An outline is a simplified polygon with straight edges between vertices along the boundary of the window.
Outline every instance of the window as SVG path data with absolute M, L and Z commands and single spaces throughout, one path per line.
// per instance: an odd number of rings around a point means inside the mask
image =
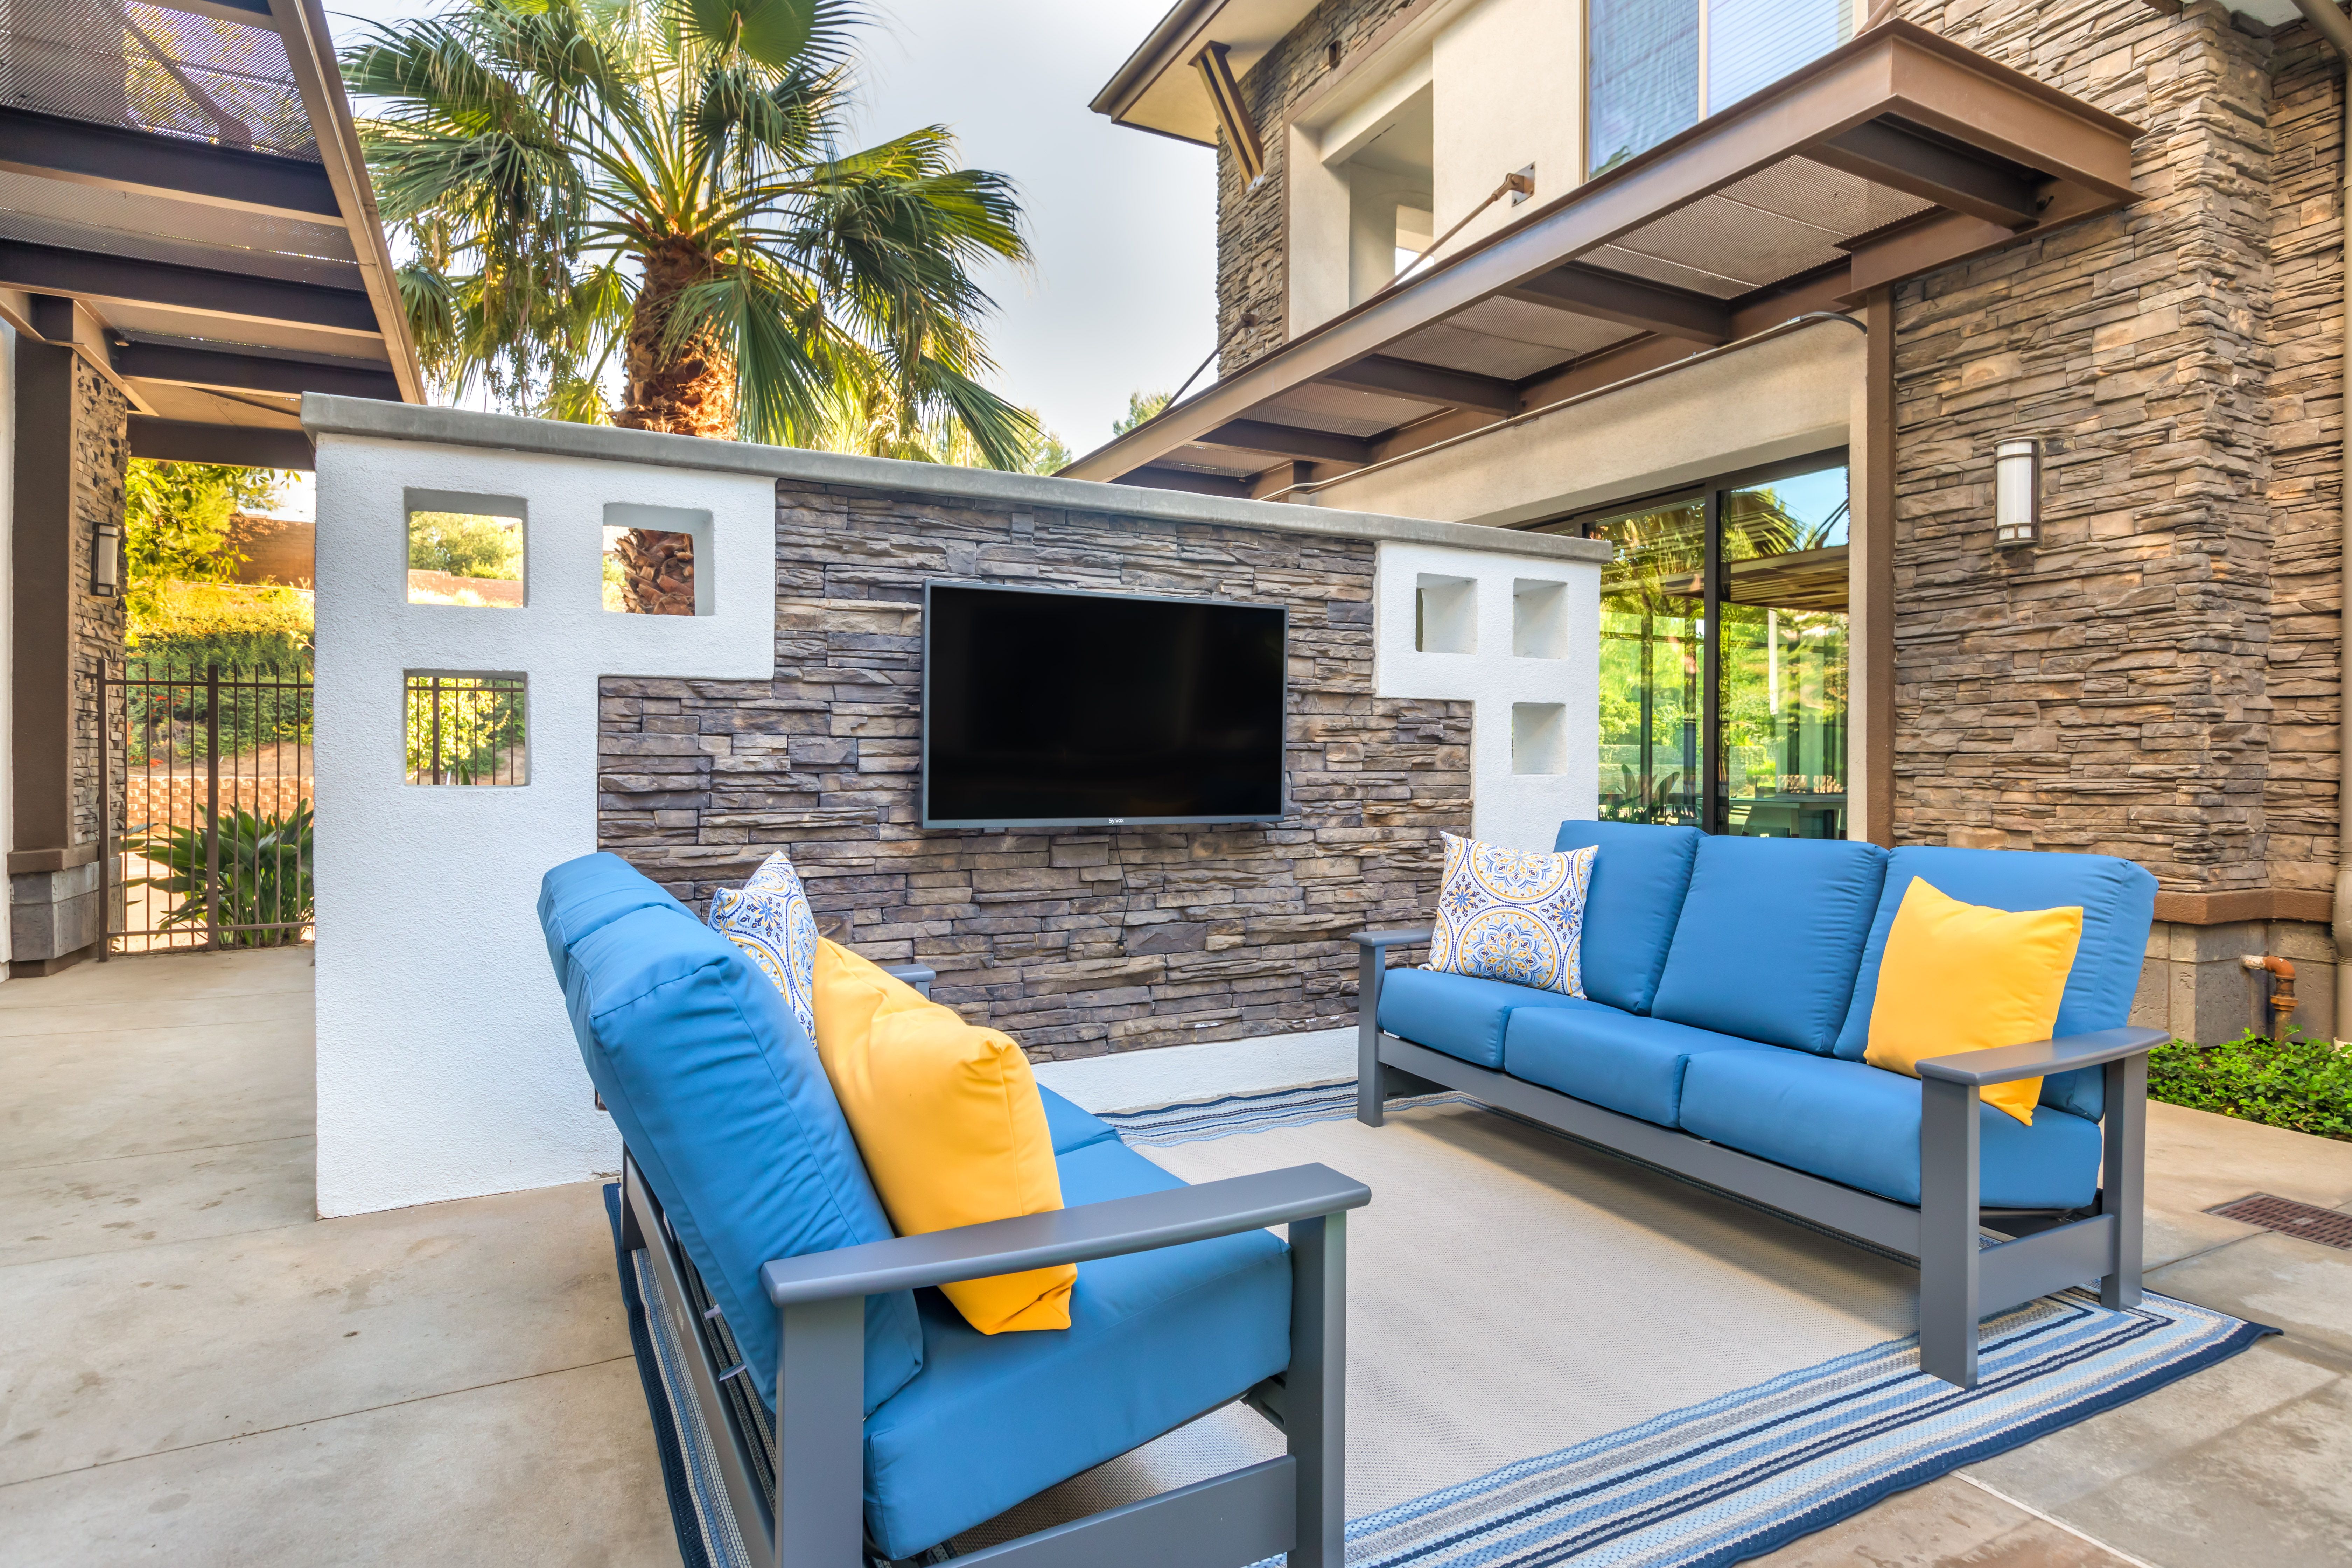
M 519 673 L 411 670 L 406 672 L 405 777 L 408 784 L 421 785 L 520 785 L 528 783 L 526 677 Z
M 525 599 L 525 510 L 520 500 L 412 490 L 406 492 L 407 603 L 482 608 L 522 607 Z
M 1639 504 L 1545 527 L 1612 541 L 1617 552 L 1602 580 L 1600 734 L 1601 816 L 1611 820 L 1687 824 L 1716 833 L 1766 837 L 1845 837 L 1847 828 L 1848 655 L 1848 475 L 1841 453 L 1713 482 Z
M 711 613 L 707 563 L 712 517 L 709 511 L 613 502 L 604 508 L 603 533 L 603 604 L 607 612 L 684 616 Z
M 1589 174 L 1603 173 L 1664 142 L 1705 116 L 1747 98 L 1849 38 L 1853 29 L 1853 0 L 1589 0 L 1587 47 L 1587 159 Z

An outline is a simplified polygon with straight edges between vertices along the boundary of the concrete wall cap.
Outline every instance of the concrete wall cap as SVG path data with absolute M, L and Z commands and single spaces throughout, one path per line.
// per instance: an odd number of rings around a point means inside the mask
M 302 427 L 315 439 L 327 436 L 501 449 L 530 454 L 758 476 L 807 484 L 837 485 L 1047 509 L 1129 515 L 1317 535 L 1433 544 L 1537 558 L 1605 563 L 1614 554 L 1609 542 L 1424 519 L 1330 510 L 1309 505 L 1239 500 L 1115 484 L 737 442 L 306 393 L 301 405 Z

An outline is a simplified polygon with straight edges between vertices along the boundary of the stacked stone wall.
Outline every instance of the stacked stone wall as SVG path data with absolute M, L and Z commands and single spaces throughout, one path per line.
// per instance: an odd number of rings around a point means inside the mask
M 122 562 L 117 559 L 117 593 L 107 596 L 93 592 L 95 553 L 101 522 L 121 530 L 124 521 L 130 405 L 120 391 L 77 354 L 72 366 L 74 445 L 71 489 L 73 749 L 70 832 L 75 846 L 98 842 L 102 805 L 101 755 L 114 779 L 123 774 L 120 741 L 102 732 L 100 699 L 102 673 L 109 663 L 120 664 L 124 653 L 125 615 L 121 591 Z
M 1895 832 L 1902 842 L 1982 842 L 2118 853 L 2148 866 L 2169 890 L 2219 892 L 2267 886 L 2273 612 L 2271 48 L 2209 2 L 2171 14 L 2139 4 L 1955 4 L 1905 5 L 1903 16 L 2146 129 L 2136 151 L 2135 205 L 1904 286 L 1896 294 Z M 1995 547 L 1991 500 L 1993 444 L 2023 435 L 2046 442 L 2042 543 L 2025 551 Z
M 1419 0 L 1324 0 L 1254 66 L 1239 83 L 1264 145 L 1265 170 L 1255 187 L 1244 184 L 1237 163 L 1221 139 L 1219 151 L 1217 301 L 1221 374 L 1228 374 L 1287 342 L 1287 128 L 1294 105 L 1332 73 L 1331 47 L 1335 44 L 1343 65 L 1384 25 Z M 1245 314 L 1255 318 L 1247 329 L 1239 324 Z
M 1373 696 L 1373 543 L 1360 541 L 787 484 L 779 486 L 777 669 L 772 682 L 741 683 L 608 679 L 602 684 L 599 839 L 692 904 L 744 878 L 772 849 L 791 852 L 825 931 L 877 961 L 920 961 L 940 972 L 935 994 L 971 1020 L 1005 1028 L 1039 1059 L 1339 1026 L 1352 1020 L 1353 929 L 1426 919 L 1441 863 L 1437 828 L 1468 832 L 1470 704 L 1381 700 Z M 1272 825 L 1034 832 L 924 831 L 919 804 L 921 591 L 929 577 L 1229 598 L 1287 605 L 1290 624 L 1289 816 Z

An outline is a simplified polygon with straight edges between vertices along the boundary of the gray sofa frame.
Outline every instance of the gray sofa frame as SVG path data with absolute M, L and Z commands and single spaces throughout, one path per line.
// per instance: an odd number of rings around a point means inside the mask
M 755 1451 L 761 1441 L 723 1384 L 744 1369 L 726 1366 L 714 1330 L 694 1306 L 700 1284 L 632 1156 L 624 1153 L 622 1247 L 646 1249 L 667 1312 L 687 1343 L 687 1380 L 714 1447 L 736 1526 L 756 1568 L 861 1568 L 875 1556 L 863 1524 L 865 1301 L 867 1296 L 1167 1247 L 1287 1224 L 1292 1273 L 1289 1366 L 1241 1395 L 1285 1432 L 1285 1456 L 956 1558 L 980 1568 L 1236 1568 L 1286 1552 L 1291 1568 L 1343 1568 L 1346 1213 L 1370 1201 L 1365 1185 L 1318 1163 L 766 1263 L 761 1282 L 780 1321 L 774 1494 L 761 1486 Z M 928 991 L 929 970 L 898 965 L 891 972 Z
M 1390 950 L 1427 944 L 1433 933 L 1427 929 L 1360 931 L 1359 1121 L 1379 1128 L 1389 1099 L 1451 1088 L 1538 1124 L 1917 1261 L 1922 1370 L 1966 1389 L 1978 1382 L 1978 1324 L 1982 1318 L 2095 1277 L 2106 1308 L 2131 1308 L 2141 1300 L 2147 1052 L 2170 1038 L 2163 1030 L 2137 1026 L 1922 1060 L 1921 1205 L 1915 1208 L 1581 1100 L 1408 1041 L 1380 1029 L 1377 1014 Z M 2096 1066 L 2105 1069 L 2103 1176 L 2095 1209 L 2081 1216 L 1979 1209 L 1979 1095 L 1987 1086 Z

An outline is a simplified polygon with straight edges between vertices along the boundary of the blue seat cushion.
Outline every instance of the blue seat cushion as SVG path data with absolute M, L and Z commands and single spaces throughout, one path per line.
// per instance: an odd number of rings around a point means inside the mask
M 1778 1048 L 1664 1020 L 1614 1011 L 1523 1008 L 1511 1015 L 1507 1030 L 1503 1065 L 1510 1075 L 1600 1106 L 1669 1127 L 1676 1126 L 1686 1065 L 1696 1056 L 1721 1050 L 1772 1050 Z
M 1585 905 L 1580 961 L 1582 988 L 1588 997 L 1633 1014 L 1649 1012 L 1680 913 L 1701 835 L 1695 827 L 1572 820 L 1561 823 L 1554 847 L 1561 853 L 1591 847 L 1597 848 Z
M 624 914 L 645 908 L 666 909 L 691 921 L 694 917 L 677 899 L 614 854 L 598 853 L 569 860 L 545 872 L 537 908 L 559 988 L 568 984 L 568 946 Z
M 1839 1057 L 1860 1061 L 1866 1047 L 1881 961 L 1896 911 L 1914 878 L 1922 878 L 1952 899 L 2012 912 L 2078 905 L 2084 910 L 2081 938 L 2053 1027 L 2053 1038 L 2119 1027 L 2127 1024 L 2143 968 L 2158 884 L 2147 869 L 2121 858 L 2046 852 L 1920 847 L 1898 848 L 1890 855 L 1884 888 L 1860 964 L 1852 1004 L 1834 1049 Z M 2040 1102 L 2095 1120 L 2104 1112 L 2104 1080 L 2100 1069 L 2090 1068 L 2044 1079 Z
M 724 1315 L 764 1402 L 773 1403 L 777 1362 L 777 1319 L 758 1279 L 763 1262 L 886 1239 L 893 1235 L 816 1055 L 777 989 L 723 935 L 658 908 L 637 908 L 570 943 L 568 1010 L 589 1074 L 677 1235 Z M 922 1361 L 923 1341 L 911 1294 L 902 1291 L 866 1299 L 866 1405 L 871 1410 L 913 1376 Z
M 1392 970 L 1384 976 L 1377 1017 L 1381 1028 L 1404 1039 L 1497 1071 L 1504 1064 L 1505 1026 L 1513 1011 L 1525 1007 L 1601 1009 L 1603 1005 L 1551 991 L 1484 978 L 1419 968 Z
M 1060 1155 L 1092 1143 L 1118 1141 L 1118 1135 L 1114 1128 L 1051 1089 L 1039 1085 L 1039 1091 L 1045 1113 L 1054 1154 Z
M 1286 1249 L 1267 1230 L 1079 1264 L 1067 1331 L 980 1335 L 934 1290 L 919 1292 L 928 1352 L 922 1371 L 866 1421 L 866 1527 L 887 1558 L 908 1558 L 1046 1489 L 1227 1403 L 1288 1363 L 1291 1277 Z M 1057 1159 L 1065 1205 L 1073 1207 L 1184 1184 L 1115 1140 L 1080 1146 Z
M 1863 1064 L 1790 1050 L 1719 1051 L 1693 1058 L 1686 1068 L 1680 1109 L 1682 1128 L 1698 1136 L 1807 1173 L 1909 1205 L 1920 1202 L 1919 1136 L 1922 1100 L 1920 1080 Z M 2101 1163 L 2101 1133 L 2097 1123 L 2054 1109 L 2041 1109 L 2029 1128 L 1994 1107 L 1979 1105 L 1980 1202 L 1989 1208 L 2068 1209 L 2087 1206 L 2096 1193 Z
M 1654 1016 L 1718 1033 L 1823 1055 L 1832 1052 L 1847 1012 L 1864 945 L 1879 901 L 1886 850 L 1862 842 L 1709 836 L 1697 847 L 1689 889 L 1651 1011 Z

